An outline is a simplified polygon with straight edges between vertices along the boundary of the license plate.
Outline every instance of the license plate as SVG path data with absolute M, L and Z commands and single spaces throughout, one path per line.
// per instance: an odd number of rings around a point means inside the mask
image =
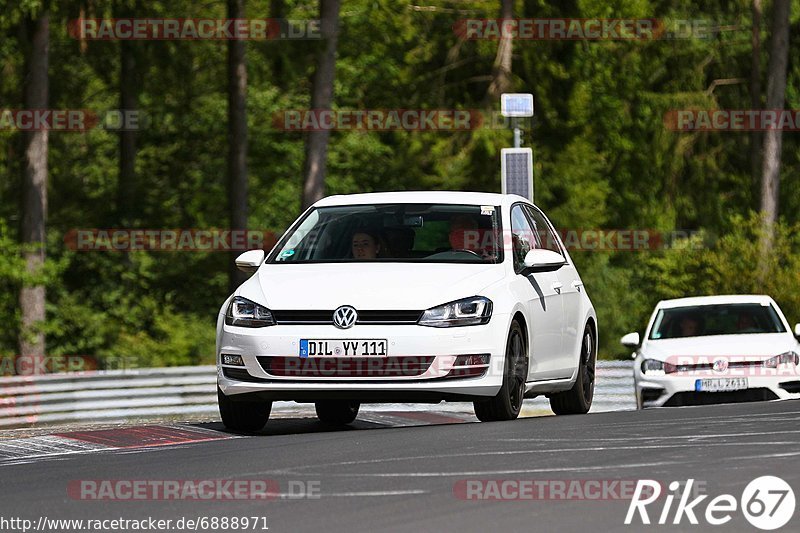
M 385 357 L 388 353 L 388 341 L 385 339 L 337 339 L 333 340 L 319 339 L 300 339 L 300 345 L 299 354 L 300 358 L 313 357 Z
M 698 391 L 717 392 L 742 390 L 748 388 L 748 382 L 747 378 L 721 378 L 717 379 L 697 379 L 695 385 L 695 390 Z

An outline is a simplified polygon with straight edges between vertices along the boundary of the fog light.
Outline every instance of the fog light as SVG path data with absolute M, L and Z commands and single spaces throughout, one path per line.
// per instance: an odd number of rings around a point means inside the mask
M 488 369 L 490 358 L 490 354 L 476 354 L 474 355 L 463 355 L 457 356 L 451 369 L 445 378 L 455 378 L 478 377 L 484 375 Z
M 479 355 L 462 355 L 457 357 L 455 361 L 453 366 L 462 366 L 485 365 L 489 365 L 489 354 L 481 354 Z
M 222 354 L 221 358 L 222 360 L 222 364 L 236 366 L 245 366 L 243 361 L 240 355 Z

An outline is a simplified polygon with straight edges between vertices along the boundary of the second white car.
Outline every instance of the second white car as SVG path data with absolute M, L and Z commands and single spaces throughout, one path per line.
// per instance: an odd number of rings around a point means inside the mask
M 764 295 L 727 295 L 676 299 L 659 302 L 642 339 L 638 333 L 631 333 L 621 339 L 622 344 L 635 350 L 634 378 L 637 404 L 639 408 L 800 398 L 800 343 L 800 324 L 795 325 L 794 334 L 781 310 L 773 299 Z

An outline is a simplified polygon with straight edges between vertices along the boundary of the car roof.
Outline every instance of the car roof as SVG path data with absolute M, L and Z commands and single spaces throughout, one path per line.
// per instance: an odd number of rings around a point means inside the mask
M 656 308 L 673 308 L 693 306 L 728 304 L 748 303 L 769 304 L 775 303 L 770 296 L 764 295 L 717 295 L 713 296 L 692 297 L 664 300 L 660 301 Z
M 388 192 L 366 193 L 330 196 L 322 199 L 315 203 L 314 207 L 394 203 L 407 203 L 412 204 L 427 203 L 506 206 L 516 202 L 532 203 L 519 195 L 478 192 L 450 191 L 399 191 L 397 192 Z

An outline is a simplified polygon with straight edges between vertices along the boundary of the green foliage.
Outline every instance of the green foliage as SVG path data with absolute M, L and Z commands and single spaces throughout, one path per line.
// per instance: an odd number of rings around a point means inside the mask
M 664 299 L 721 294 L 766 294 L 772 296 L 782 308 L 791 325 L 800 320 L 800 293 L 797 289 L 800 284 L 800 225 L 781 222 L 775 225 L 774 249 L 767 266 L 768 271 L 764 276 L 759 275 L 759 241 L 762 230 L 761 219 L 757 214 L 751 213 L 746 216 L 732 215 L 728 223 L 732 230 L 718 237 L 703 231 L 684 239 L 675 240 L 670 248 L 652 253 L 648 252 L 640 253 L 635 262 L 621 269 L 614 267 L 604 270 L 603 280 L 594 288 L 611 295 L 623 295 L 627 301 L 627 306 L 615 301 L 610 307 L 607 298 L 599 299 L 597 293 L 590 293 L 595 302 L 602 301 L 606 305 L 599 306 L 600 322 L 605 324 L 604 331 L 615 344 L 620 336 L 630 331 L 643 331 L 650 313 L 657 302 Z M 608 352 L 622 356 L 626 349 L 612 344 Z M 609 322 L 605 323 L 601 316 L 615 308 L 619 314 L 608 314 Z M 625 290 L 626 285 L 639 290 Z

